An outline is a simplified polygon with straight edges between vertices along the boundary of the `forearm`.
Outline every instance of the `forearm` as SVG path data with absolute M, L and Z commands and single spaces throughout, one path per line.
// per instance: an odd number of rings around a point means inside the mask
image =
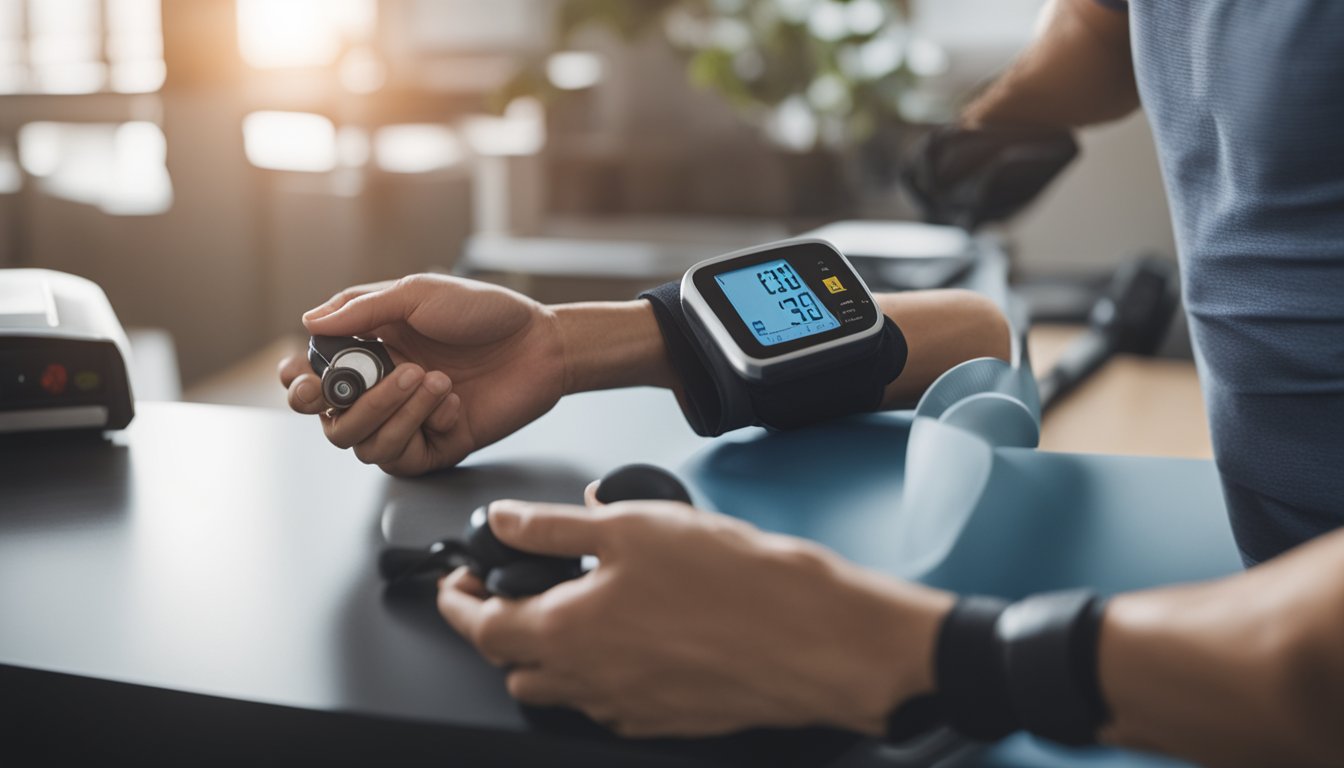
M 964 290 L 936 290 L 927 291 L 879 294 L 875 297 L 883 312 L 901 328 L 908 346 L 908 358 L 902 374 L 887 387 L 883 407 L 888 409 L 906 407 L 915 402 L 935 379 L 950 368 L 964 361 L 981 357 L 1009 358 L 1011 345 L 1008 322 L 996 305 L 985 296 Z
M 1109 743 L 1157 751 L 1212 765 L 1344 765 L 1344 532 L 1337 532 L 1245 573 L 1218 582 L 1119 596 L 1108 608 L 1100 644 L 1100 679 L 1114 719 L 1102 735 Z
M 660 330 L 649 303 L 645 299 L 625 302 L 593 302 L 559 305 L 552 308 L 559 330 L 565 357 L 565 394 L 596 390 L 635 386 L 653 386 L 675 389 L 679 381 L 667 355 Z
M 963 121 L 969 125 L 1000 125 L 1057 127 L 1074 127 L 1116 119 L 1133 111 L 1139 103 L 1131 56 L 1127 15 L 1101 6 L 1094 0 L 1054 0 L 1047 9 L 1045 23 L 1037 40 L 1007 71 L 964 111 Z

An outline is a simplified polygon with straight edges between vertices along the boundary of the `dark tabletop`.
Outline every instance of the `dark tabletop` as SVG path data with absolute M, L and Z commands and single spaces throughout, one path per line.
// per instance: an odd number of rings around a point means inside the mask
M 387 539 L 405 545 L 456 532 L 474 506 L 502 496 L 578 502 L 585 483 L 621 464 L 645 460 L 680 472 L 702 505 L 740 513 L 766 527 L 810 535 L 878 568 L 881 509 L 896 509 L 907 421 L 882 416 L 833 427 L 855 444 L 820 461 L 816 480 L 793 478 L 797 516 L 778 512 L 779 490 L 752 503 L 742 483 L 761 467 L 796 458 L 826 440 L 824 429 L 774 437 L 753 429 L 716 443 L 692 435 L 666 392 L 632 390 L 571 397 L 543 419 L 456 469 L 418 480 L 394 480 L 327 444 L 314 420 L 287 413 L 212 406 L 142 403 L 132 428 L 109 439 L 68 435 L 10 436 L 0 442 L 0 762 L 9 754 L 46 762 L 63 756 L 152 757 L 163 762 L 401 764 L 459 757 L 464 765 L 547 763 L 590 765 L 816 764 L 870 749 L 849 735 L 823 731 L 757 732 L 724 740 L 623 742 L 562 713 L 527 713 L 506 695 L 502 677 L 437 617 L 430 594 L 387 596 L 374 570 L 378 549 Z M 1203 526 L 1218 509 L 1211 466 L 1197 462 L 1172 464 L 1090 457 L 1068 470 L 1015 468 L 1023 482 L 1048 482 L 1052 472 L 1111 472 L 1114 486 L 1159 469 L 1183 505 L 1204 504 L 1194 517 Z M 827 481 L 846 486 L 853 512 L 821 515 Z M 1217 572 L 1226 564 L 1214 553 L 1199 567 L 1157 569 L 1162 579 Z M 945 571 L 931 580 L 956 587 L 975 583 Z M 1095 534 L 1125 537 L 1126 525 L 1107 524 Z M 871 482 L 872 473 L 888 473 L 890 486 Z M 1224 546 L 1215 525 L 1209 552 Z

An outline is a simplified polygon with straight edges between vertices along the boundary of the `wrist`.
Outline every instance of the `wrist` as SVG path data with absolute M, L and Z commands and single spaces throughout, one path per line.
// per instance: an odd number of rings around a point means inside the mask
M 889 716 L 909 700 L 934 691 L 936 687 L 935 656 L 939 631 L 945 617 L 955 602 L 955 595 L 908 582 L 895 582 L 886 577 L 866 573 L 862 578 L 870 582 L 869 587 L 877 602 L 872 614 L 878 625 L 863 638 L 872 662 L 864 699 L 866 704 L 858 722 L 850 723 L 847 727 L 881 737 L 887 730 Z
M 898 678 L 899 685 L 893 706 L 898 706 L 910 698 L 934 692 L 936 688 L 936 651 L 939 632 L 946 617 L 955 603 L 956 598 L 953 594 L 917 585 L 902 585 L 906 594 L 901 597 L 902 610 L 900 616 L 904 625 L 901 649 L 906 652 L 901 660 L 901 673 Z
M 548 309 L 555 318 L 564 364 L 564 394 L 632 386 L 655 386 L 672 388 L 677 380 L 668 361 L 661 334 L 649 303 L 644 300 L 623 302 L 592 302 L 558 305 Z

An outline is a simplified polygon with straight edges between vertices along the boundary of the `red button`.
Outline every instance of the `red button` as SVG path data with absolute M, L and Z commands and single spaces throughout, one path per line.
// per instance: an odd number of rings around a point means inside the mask
M 68 373 L 65 367 L 59 364 L 50 364 L 45 369 L 41 377 L 41 386 L 47 392 L 53 395 L 60 395 L 65 391 L 68 383 Z

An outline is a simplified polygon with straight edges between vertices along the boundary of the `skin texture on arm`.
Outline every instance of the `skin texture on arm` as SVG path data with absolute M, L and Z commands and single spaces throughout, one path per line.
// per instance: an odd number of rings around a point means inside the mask
M 1045 10 L 1040 35 L 1020 58 L 963 112 L 962 122 L 971 127 L 991 125 L 1065 128 L 1110 121 L 1125 116 L 1138 107 L 1139 101 L 1131 58 L 1128 14 L 1104 7 L 1094 0 L 1052 0 Z
M 1344 766 L 1344 531 L 1337 531 L 1236 576 L 1209 583 L 1117 596 L 1108 607 L 1100 640 L 1100 681 L 1114 719 L 1102 735 L 1105 742 L 1170 754 L 1203 764 L 1225 766 L 1305 765 Z
M 909 348 L 905 369 L 887 388 L 883 404 L 886 409 L 912 406 L 935 379 L 950 368 L 964 361 L 981 357 L 994 357 L 1008 361 L 1011 348 L 1009 323 L 997 306 L 983 295 L 961 290 L 943 290 L 882 294 L 877 294 L 876 299 L 883 312 L 901 328 Z

